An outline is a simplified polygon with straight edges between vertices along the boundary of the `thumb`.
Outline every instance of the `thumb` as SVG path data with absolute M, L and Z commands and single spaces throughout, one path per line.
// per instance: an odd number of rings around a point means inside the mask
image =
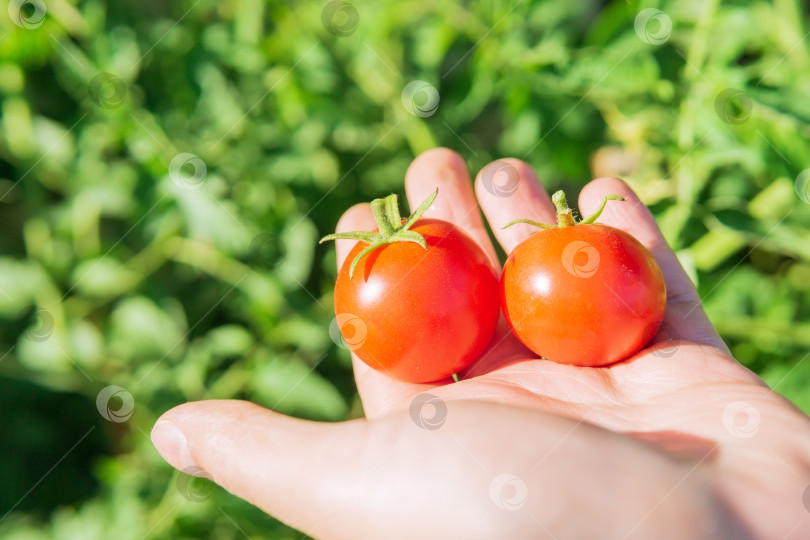
M 327 424 L 299 420 L 282 415 L 248 402 L 232 400 L 211 400 L 180 405 L 163 414 L 153 428 L 151 438 L 160 455 L 178 470 L 208 477 L 224 488 L 292 526 L 309 533 L 330 530 L 353 530 L 347 513 L 343 508 L 353 497 L 348 488 L 357 483 L 355 464 L 356 454 L 364 443 L 366 422 L 361 421 Z
M 506 432 L 515 433 L 515 423 L 502 421 L 503 410 L 498 405 L 449 402 L 442 422 L 428 429 L 406 413 L 390 415 L 370 422 L 364 420 L 323 424 L 290 418 L 243 401 L 205 401 L 183 404 L 162 415 L 152 431 L 152 439 L 159 452 L 174 467 L 211 478 L 227 490 L 312 537 L 335 539 L 383 538 L 392 539 L 429 538 L 453 538 L 466 535 L 468 539 L 503 537 L 520 538 L 515 529 L 537 531 L 533 505 L 528 505 L 520 512 L 505 512 L 495 505 L 490 492 L 492 477 L 501 471 L 504 447 L 511 445 L 502 442 L 487 448 L 494 441 L 507 441 Z M 518 414 L 519 433 L 528 432 L 527 419 L 534 414 L 526 411 Z M 573 424 L 569 420 L 549 420 L 555 424 Z M 530 441 L 522 450 L 533 448 Z

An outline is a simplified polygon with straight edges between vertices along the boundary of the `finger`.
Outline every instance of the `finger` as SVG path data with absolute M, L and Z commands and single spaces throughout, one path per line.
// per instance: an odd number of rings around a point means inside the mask
M 507 254 L 528 236 L 537 231 L 537 227 L 527 224 L 516 224 L 506 229 L 502 228 L 515 219 L 525 218 L 540 222 L 552 224 L 556 223 L 556 214 L 549 196 L 530 166 L 521 160 L 510 158 L 506 158 L 490 163 L 479 172 L 475 184 L 475 191 L 480 205 L 497 239 Z
M 668 245 L 649 210 L 626 183 L 616 178 L 601 178 L 592 181 L 580 192 L 579 203 L 581 214 L 586 217 L 598 209 L 606 195 L 613 193 L 625 198 L 625 202 L 609 201 L 597 222 L 615 227 L 631 234 L 650 250 L 661 270 L 665 279 L 667 291 L 667 309 L 662 329 L 673 335 L 657 336 L 666 339 L 677 339 L 715 346 L 728 351 L 703 310 L 697 291 L 674 253 Z
M 317 530 L 319 520 L 340 530 L 350 526 L 347 515 L 340 510 L 329 513 L 330 509 L 340 504 L 338 497 L 349 494 L 357 480 L 346 474 L 349 470 L 345 465 L 355 459 L 351 454 L 358 451 L 366 423 L 321 424 L 290 418 L 248 402 L 232 400 L 213 400 L 180 405 L 161 416 L 152 431 L 151 438 L 160 455 L 174 467 L 188 474 L 209 478 L 230 492 L 248 501 L 294 527 L 307 531 Z M 327 489 L 315 489 L 325 485 Z M 336 486 L 345 486 L 344 491 Z
M 415 209 L 438 187 L 438 196 L 424 216 L 452 222 L 470 235 L 487 253 L 494 265 L 498 266 L 498 259 L 480 214 L 465 162 L 457 153 L 445 148 L 435 148 L 422 153 L 413 161 L 406 174 L 405 186 L 410 208 Z
M 431 384 L 417 384 L 401 382 L 386 374 L 372 369 L 353 353 L 352 358 L 354 372 L 357 388 L 362 401 L 365 413 L 368 418 L 375 418 L 386 413 L 391 409 L 405 401 L 410 397 L 441 384 L 446 384 L 453 381 L 449 379 Z M 376 228 L 373 213 L 369 204 L 364 203 L 355 205 L 345 212 L 337 224 L 336 232 L 363 231 L 370 231 Z M 338 270 L 342 266 L 346 258 L 358 241 L 339 238 L 336 243 Z
M 218 400 L 183 404 L 165 413 L 157 422 L 150 436 L 161 456 L 177 469 L 206 477 L 277 518 L 315 538 L 456 538 L 472 524 L 478 527 L 467 538 L 494 538 L 492 524 L 481 519 L 504 516 L 490 499 L 489 484 L 498 471 L 503 452 L 488 452 L 477 458 L 493 430 L 508 431 L 493 420 L 486 422 L 489 431 L 463 429 L 470 421 L 469 414 L 451 414 L 445 407 L 440 430 L 421 428 L 405 414 L 371 424 L 364 421 L 324 424 L 293 419 L 247 402 Z M 441 438 L 446 432 L 460 442 L 455 444 Z M 552 424 L 574 423 L 552 419 Z M 481 474 L 478 467 L 484 467 L 487 473 Z M 484 458 L 486 465 L 475 462 Z

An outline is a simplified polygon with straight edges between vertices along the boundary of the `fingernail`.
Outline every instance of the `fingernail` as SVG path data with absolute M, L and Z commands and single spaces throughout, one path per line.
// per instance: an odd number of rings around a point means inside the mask
M 151 439 L 157 450 L 164 459 L 175 468 L 183 470 L 195 465 L 190 454 L 187 441 L 182 431 L 169 421 L 163 420 L 159 420 L 155 425 L 151 433 Z

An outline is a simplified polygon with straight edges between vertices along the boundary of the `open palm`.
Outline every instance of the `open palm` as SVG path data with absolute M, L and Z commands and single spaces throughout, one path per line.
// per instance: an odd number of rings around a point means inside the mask
M 808 418 L 733 359 L 704 314 L 692 284 L 664 240 L 649 211 L 621 180 L 606 178 L 592 181 L 582 192 L 579 205 L 583 215 L 595 211 L 605 193 L 622 194 L 628 201 L 608 205 L 599 221 L 631 233 L 652 251 L 667 281 L 668 301 L 664 325 L 649 347 L 628 360 L 609 368 L 584 368 L 543 361 L 517 341 L 502 321 L 487 352 L 461 375 L 461 380 L 426 384 L 401 383 L 354 360 L 355 374 L 367 419 L 337 424 L 321 424 L 288 418 L 243 401 L 212 401 L 184 404 L 164 414 L 152 434 L 158 450 L 175 468 L 201 468 L 222 486 L 290 524 L 318 538 L 808 538 L 810 532 L 810 424 Z M 440 194 L 425 216 L 449 220 L 467 231 L 497 261 L 480 214 L 482 210 L 506 253 L 535 230 L 528 225 L 502 226 L 520 216 L 553 223 L 555 214 L 549 197 L 527 164 L 513 159 L 496 161 L 480 172 L 473 191 L 463 160 L 449 150 L 437 149 L 421 154 L 407 171 L 406 190 L 412 207 L 438 187 Z M 374 229 L 374 220 L 368 205 L 357 205 L 344 214 L 337 231 Z M 341 240 L 337 246 L 340 265 L 354 242 Z

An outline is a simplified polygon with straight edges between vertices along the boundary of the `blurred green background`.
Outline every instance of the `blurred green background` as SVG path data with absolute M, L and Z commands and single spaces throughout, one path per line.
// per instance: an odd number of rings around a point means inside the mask
M 442 2 L 433 1 L 265 2 L 258 0 L 85 0 L 14 0 L 0 16 L 0 406 L 0 539 L 301 538 L 298 534 L 206 481 L 175 473 L 156 454 L 147 435 L 160 412 L 188 400 L 240 397 L 300 417 L 332 421 L 363 415 L 353 384 L 348 352 L 330 340 L 335 248 L 316 244 L 349 205 L 401 190 L 404 173 L 414 155 L 441 144 L 459 151 L 473 172 L 497 157 L 520 156 L 533 165 L 548 188 L 575 191 L 594 175 L 622 175 L 640 192 L 698 286 L 710 316 L 737 357 L 805 410 L 810 410 L 810 362 L 803 362 L 810 343 L 810 56 L 807 7 L 800 0 L 615 2 L 589 0 Z

